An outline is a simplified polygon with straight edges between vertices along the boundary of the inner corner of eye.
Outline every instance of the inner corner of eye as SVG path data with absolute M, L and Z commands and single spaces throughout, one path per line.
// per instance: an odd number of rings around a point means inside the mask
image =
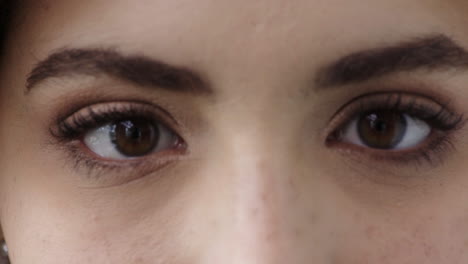
M 346 126 L 340 126 L 331 131 L 325 138 L 325 143 L 328 147 L 329 146 L 339 141 L 343 141 L 345 135 L 347 130 L 349 129 L 349 124 L 344 125 Z

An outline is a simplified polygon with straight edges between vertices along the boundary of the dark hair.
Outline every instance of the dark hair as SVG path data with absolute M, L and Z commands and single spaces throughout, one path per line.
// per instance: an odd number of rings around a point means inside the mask
M 13 0 L 0 0 L 0 53 L 1 53 L 5 39 L 8 26 L 9 19 L 11 14 L 12 2 Z

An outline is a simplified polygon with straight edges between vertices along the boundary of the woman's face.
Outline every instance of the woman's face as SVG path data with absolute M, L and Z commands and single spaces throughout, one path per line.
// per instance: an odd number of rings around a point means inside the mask
M 468 5 L 465 0 L 354 0 L 162 1 L 99 0 L 29 1 L 19 4 L 5 48 L 0 79 L 1 223 L 10 251 L 11 263 L 114 263 L 292 264 L 433 263 L 468 263 L 468 134 L 463 117 L 468 113 L 468 51 Z

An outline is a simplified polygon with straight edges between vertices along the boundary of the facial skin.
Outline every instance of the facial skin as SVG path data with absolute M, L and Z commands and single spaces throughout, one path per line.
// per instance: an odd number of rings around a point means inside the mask
M 1 225 L 9 247 L 11 263 L 90 263 L 259 264 L 468 263 L 468 165 L 468 132 L 464 125 L 468 96 L 467 56 L 461 49 L 468 49 L 466 0 L 323 0 L 193 1 L 68 0 L 64 1 L 24 1 L 17 9 L 2 59 L 0 78 L 0 144 L 2 148 L 0 160 Z M 132 103 L 136 107 L 148 106 L 183 142 L 177 147 L 131 159 L 102 158 L 87 147 L 80 138 L 72 140 L 57 137 L 58 123 L 89 106 L 101 109 L 128 109 Z M 451 129 L 433 131 L 427 139 L 405 150 L 373 149 L 337 139 L 331 135 L 354 118 L 345 106 L 354 100 L 360 105 L 388 105 L 390 101 L 445 110 L 443 122 L 457 124 Z M 171 69 L 184 69 L 197 76 L 190 83 L 174 81 L 165 87 L 159 79 L 150 81 L 156 61 Z M 378 52 L 379 71 L 356 66 L 358 61 L 341 64 L 352 75 L 346 80 L 335 66 L 349 54 L 372 55 Z M 27 80 L 32 70 L 52 54 L 65 51 L 53 65 Z M 74 49 L 82 50 L 81 56 L 64 56 Z M 142 61 L 151 62 L 129 74 Z M 136 72 L 147 72 L 144 82 Z M 393 48 L 407 46 L 413 47 L 407 51 Z M 130 59 L 138 62 L 127 68 Z M 113 67 L 123 61 L 125 66 Z

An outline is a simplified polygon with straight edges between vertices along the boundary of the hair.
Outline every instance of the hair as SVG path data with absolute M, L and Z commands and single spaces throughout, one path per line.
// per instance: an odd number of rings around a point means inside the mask
M 0 0 L 0 53 L 2 53 L 3 49 L 3 45 L 4 45 L 7 33 L 8 27 L 12 13 L 12 2 L 15 0 Z

